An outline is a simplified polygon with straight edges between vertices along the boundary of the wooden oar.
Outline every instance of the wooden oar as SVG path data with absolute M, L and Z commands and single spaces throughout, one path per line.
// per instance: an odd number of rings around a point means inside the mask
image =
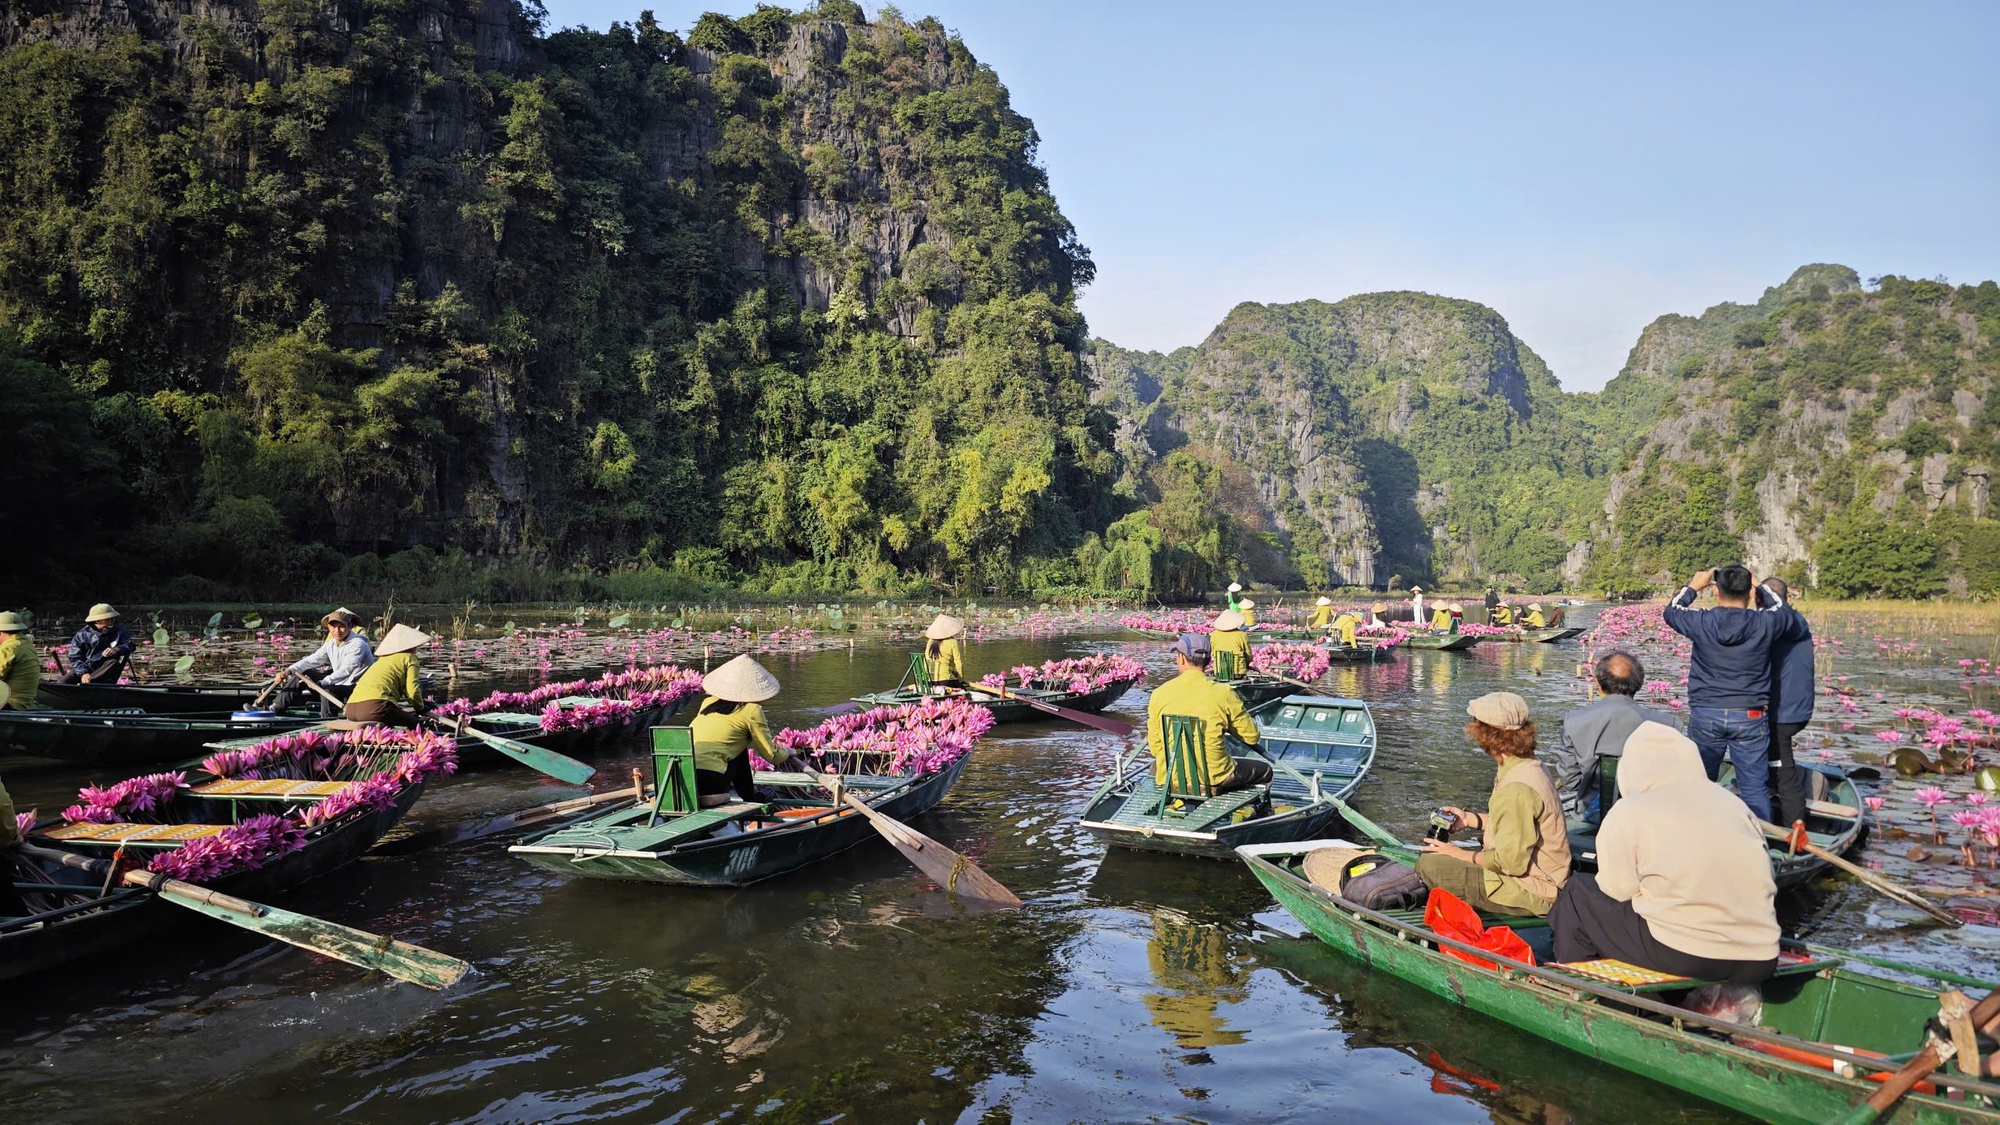
M 287 673 L 281 672 L 254 698 L 250 705 L 250 710 L 259 709 L 265 700 L 282 682 Z
M 468 724 L 461 724 L 457 728 L 443 728 L 454 735 L 464 733 L 484 741 L 502 753 L 544 774 L 572 784 L 584 784 L 596 773 L 595 768 L 556 752 L 485 732 Z M 300 677 L 303 681 L 324 698 L 344 708 L 344 702 L 309 677 Z
M 1925 1048 L 1884 1082 L 1882 1088 L 1840 1120 L 1840 1125 L 1866 1125 L 1891 1109 L 1906 1094 L 1954 1054 L 1954 1046 L 1951 1042 L 1934 1038 Z M 1975 1005 L 1969 1017 L 1972 1028 L 1976 1031 L 2000 1014 L 2000 991 L 1991 992 Z
M 622 789 L 538 805 L 499 816 L 415 834 L 376 848 L 379 854 L 407 854 L 435 847 L 449 846 L 494 835 L 583 812 L 604 804 L 622 800 L 647 801 L 647 792 L 641 785 L 630 789 Z
M 1133 725 L 1116 719 L 1063 707 L 1026 696 L 1010 693 L 1003 688 L 996 689 L 977 684 L 967 683 L 969 689 L 1006 699 L 1024 703 L 1038 710 L 1121 737 L 1127 737 L 1136 729 Z
M 442 989 L 458 982 L 472 968 L 467 962 L 406 942 L 235 897 L 160 874 L 136 869 L 124 872 L 123 883 L 154 891 L 162 900 L 299 947 L 433 989 Z M 18 850 L 27 855 L 99 875 L 112 870 L 111 861 L 25 844 Z
M 1315 695 L 1328 696 L 1326 692 L 1307 682 L 1273 672 L 1266 672 L 1262 674 L 1271 676 L 1283 682 L 1304 688 Z
M 1964 922 L 1951 912 L 1930 903 L 1917 894 L 1804 839 L 1801 845 L 1802 849 L 1814 856 L 1830 863 L 1886 897 L 1917 910 L 1945 925 L 1959 928 Z M 1759 822 L 1764 834 L 1771 839 L 1790 843 L 1793 838 L 1792 832 L 1772 824 Z
M 1020 907 L 1025 904 L 1013 893 L 965 857 L 881 812 L 843 788 L 838 790 L 846 804 L 865 815 L 873 827 L 909 861 L 948 891 L 964 897 L 1009 907 Z M 836 792 L 833 779 L 798 762 L 795 767 L 830 792 Z

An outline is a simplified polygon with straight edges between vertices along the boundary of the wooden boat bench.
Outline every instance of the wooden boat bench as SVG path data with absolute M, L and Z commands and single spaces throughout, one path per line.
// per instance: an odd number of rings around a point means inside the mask
M 1692 990 L 1715 982 L 1649 970 L 1614 959 L 1605 958 L 1586 962 L 1568 963 L 1552 963 L 1547 967 L 1579 976 L 1598 984 L 1637 994 Z M 1837 968 L 1843 963 L 1841 959 L 1785 951 L 1780 954 L 1772 979 L 1810 975 Z
M 218 835 L 230 826 L 221 824 L 147 824 L 122 822 L 106 824 L 78 822 L 39 832 L 43 836 L 70 844 L 109 847 L 133 846 L 140 847 L 174 848 L 193 840 Z
M 319 781 L 288 779 L 250 780 L 230 780 L 224 779 L 193 787 L 190 792 L 195 796 L 236 801 L 266 801 L 291 802 L 324 800 L 345 788 L 350 783 L 345 781 Z
M 1149 773 L 1135 783 L 1132 797 L 1126 800 L 1108 822 L 1114 825 L 1140 827 L 1150 824 L 1167 823 L 1190 830 L 1198 830 L 1217 824 L 1259 800 L 1262 795 L 1259 787 L 1236 790 L 1205 798 L 1168 796 L 1165 806 L 1161 806 L 1161 790 Z
M 628 810 L 626 823 L 595 823 L 587 827 L 579 826 L 575 835 L 559 832 L 534 845 L 516 845 L 514 850 L 582 855 L 630 852 L 651 853 L 673 845 L 680 839 L 711 829 L 731 821 L 766 812 L 770 806 L 761 803 L 737 802 L 686 813 L 668 814 L 649 824 L 653 811 L 651 805 L 640 805 Z

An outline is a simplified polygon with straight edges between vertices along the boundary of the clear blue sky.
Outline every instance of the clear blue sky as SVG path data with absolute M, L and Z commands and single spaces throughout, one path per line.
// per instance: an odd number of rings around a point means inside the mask
M 1570 389 L 1596 389 L 1620 368 L 1640 329 L 1655 316 L 1755 298 L 1804 262 L 1843 262 L 1867 277 L 1888 273 L 1966 281 L 2000 278 L 2000 3 L 1618 5 L 1118 3 L 1041 0 L 911 0 L 904 16 L 935 15 L 1001 76 L 1018 108 L 1035 121 L 1057 198 L 1094 255 L 1099 275 L 1081 301 L 1094 333 L 1129 347 L 1165 349 L 1199 342 L 1232 305 L 1411 288 L 1481 301 L 1498 309 Z M 634 20 L 645 0 L 548 0 L 552 27 Z M 751 3 L 652 3 L 661 24 L 684 31 L 708 8 L 740 16 Z

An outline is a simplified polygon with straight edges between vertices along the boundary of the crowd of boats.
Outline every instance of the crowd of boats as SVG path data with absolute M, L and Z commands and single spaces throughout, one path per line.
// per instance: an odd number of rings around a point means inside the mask
M 1056 717 L 1124 735 L 1135 728 L 1103 712 L 1144 678 L 1141 665 L 1114 653 L 1052 661 L 970 680 L 948 645 L 964 632 L 935 625 L 900 685 L 839 707 L 822 723 L 747 745 L 747 783 L 711 793 L 685 712 L 696 700 L 740 700 L 712 674 L 664 665 L 437 706 L 433 727 L 412 729 L 324 720 L 314 713 L 242 714 L 262 685 L 44 684 L 45 699 L 63 710 L 0 714 L 9 751 L 83 764 L 177 763 L 160 772 L 84 789 L 60 817 L 21 816 L 26 844 L 10 853 L 13 899 L 0 899 L 0 981 L 42 973 L 174 926 L 184 906 L 231 921 L 259 911 L 283 924 L 265 932 L 323 950 L 341 941 L 336 931 L 264 903 L 375 848 L 433 784 L 463 768 L 519 762 L 579 782 L 575 759 L 640 737 L 650 741 L 652 768 L 603 791 L 432 834 L 440 844 L 526 829 L 511 854 L 571 876 L 727 888 L 783 875 L 883 835 L 951 891 L 1004 904 L 1012 895 L 966 861 L 905 825 L 945 799 L 993 724 Z M 1703 982 L 1681 978 L 1611 979 L 1547 961 L 1546 925 L 1540 918 L 1483 916 L 1478 924 L 1511 926 L 1533 953 L 1518 961 L 1444 931 L 1421 909 L 1372 909 L 1307 876 L 1306 857 L 1327 846 L 1360 846 L 1406 862 L 1416 851 L 1347 804 L 1375 763 L 1379 730 L 1366 700 L 1330 696 L 1313 685 L 1333 661 L 1394 650 L 1324 627 L 1260 628 L 1237 610 L 1130 623 L 1144 635 L 1242 631 L 1262 645 L 1213 670 L 1244 705 L 1260 737 L 1230 742 L 1230 754 L 1268 766 L 1267 780 L 1219 792 L 1157 765 L 1143 738 L 1122 753 L 1080 813 L 1082 824 L 1112 846 L 1245 862 L 1280 904 L 1329 946 L 1426 990 L 1594 1058 L 1774 1121 L 2000 1119 L 2000 1087 L 1977 1076 L 1986 1009 L 1960 1011 L 1958 1042 L 1949 1019 L 1957 990 L 1993 985 L 1937 970 L 1790 940 L 1753 1016 L 1700 1012 L 1682 1004 Z M 1770 846 L 1775 881 L 1801 887 L 1859 842 L 1866 826 L 1854 783 L 1831 769 L 1801 835 Z M 464 971 L 450 959 L 384 939 L 404 979 L 444 986 Z M 1445 622 L 1410 622 L 1398 644 L 1453 653 L 1483 639 Z M 1512 639 L 1550 643 L 1574 632 L 1559 622 L 1542 637 L 1517 628 Z M 1589 864 L 1588 829 L 1576 824 L 1573 854 Z

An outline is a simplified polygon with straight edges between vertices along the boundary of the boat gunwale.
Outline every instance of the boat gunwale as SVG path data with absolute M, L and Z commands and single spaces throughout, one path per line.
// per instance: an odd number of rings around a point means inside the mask
M 1740 1037 L 1819 1055 L 1871 1073 L 1895 1074 L 1903 1062 L 1857 1054 L 1837 1045 L 1804 1039 L 1759 1027 L 1732 1023 L 1582 978 L 1552 971 L 1546 966 L 1496 958 L 1494 952 L 1379 913 L 1309 882 L 1266 857 L 1298 854 L 1311 845 L 1355 847 L 1343 839 L 1240 846 L 1235 852 L 1261 879 L 1273 874 L 1288 885 L 1326 903 L 1338 915 L 1369 923 L 1400 945 L 1410 946 L 1427 959 L 1445 961 L 1444 948 L 1454 949 L 1486 961 L 1506 961 L 1507 968 L 1489 968 L 1451 958 L 1447 969 L 1473 971 L 1500 987 L 1519 985 L 1522 977 L 1544 987 L 1559 1004 L 1584 1007 L 1583 994 L 1603 1003 L 1591 1005 L 1591 1010 L 1650 1031 L 1687 1036 L 1683 1024 L 1722 1034 L 1722 1038 L 1700 1040 L 1702 1047 L 1728 1053 L 1748 1064 L 1783 1066 L 1817 1082 L 1842 1079 L 1838 1074 L 1739 1046 L 1731 1040 Z M 2000 1084 L 1939 1068 L 1926 1077 L 1936 1085 L 2000 1100 Z M 1958 1113 L 1955 1103 L 1936 1096 L 1936 1105 Z M 1638 1012 L 1668 1019 L 1666 1025 L 1643 1019 Z M 1856 1077 L 1857 1089 L 1877 1088 Z M 2000 982 L 1979 982 L 1986 987 L 2000 989 Z M 1360 958 L 1365 965 L 1375 967 L 1373 958 Z M 1911 1092 L 1909 1098 L 1924 1099 L 1932 1097 Z M 1504 1017 L 1480 1012 L 1504 1023 Z M 1856 977 L 1879 980 L 1856 972 Z M 1461 994 L 1458 1006 L 1467 1007 Z

